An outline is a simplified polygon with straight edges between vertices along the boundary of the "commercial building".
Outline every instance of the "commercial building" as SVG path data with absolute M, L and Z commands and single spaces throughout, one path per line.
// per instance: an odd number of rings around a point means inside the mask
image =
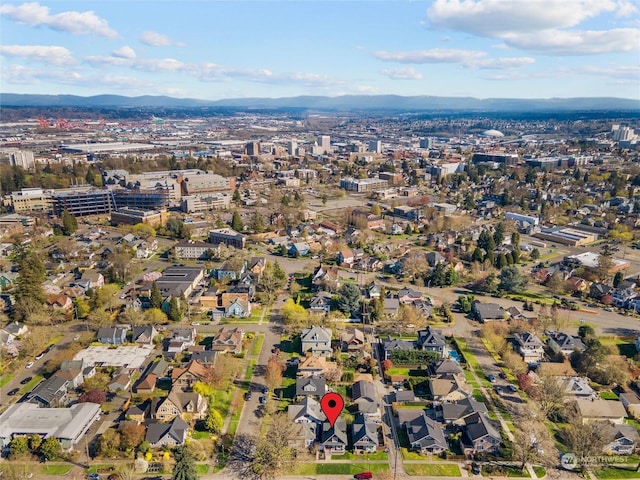
M 53 437 L 59 441 L 63 449 L 69 449 L 76 445 L 91 426 L 99 418 L 101 410 L 98 404 L 88 402 L 76 404 L 68 408 L 41 408 L 33 403 L 24 402 L 11 405 L 0 417 L 0 443 L 1 447 L 7 447 L 14 437 L 36 435 L 46 438 Z
M 54 215 L 61 216 L 63 211 L 67 210 L 76 217 L 101 214 L 108 214 L 116 209 L 115 200 L 112 191 L 108 189 L 100 189 L 92 187 L 77 187 L 68 189 L 56 190 L 52 193 L 52 208 Z
M 180 240 L 174 247 L 176 257 L 180 259 L 190 259 L 194 260 L 205 259 L 210 251 L 216 248 L 207 242 L 198 242 L 190 240 Z
M 537 217 L 526 215 L 510 212 L 506 212 L 504 217 L 508 220 L 514 220 L 518 222 L 523 225 L 527 224 L 533 226 L 537 226 L 539 223 L 539 218 Z
M 344 189 L 348 191 L 356 192 L 361 193 L 365 192 L 369 192 L 380 189 L 384 189 L 388 187 L 388 181 L 378 178 L 355 179 L 353 178 L 345 178 L 340 180 L 340 188 Z
M 118 189 L 113 192 L 117 208 L 130 207 L 145 210 L 156 210 L 168 207 L 170 200 L 170 194 L 169 190 L 144 190 Z
M 566 266 L 574 267 L 575 268 L 579 267 L 596 268 L 600 263 L 601 254 L 594 252 L 585 252 L 580 254 L 572 255 L 564 257 L 563 262 Z M 611 262 L 612 266 L 607 273 L 612 274 L 629 268 L 630 263 L 624 260 L 615 258 L 611 258 Z
M 236 186 L 235 178 L 231 177 L 226 177 L 216 174 L 197 171 L 197 173 L 191 173 L 183 176 L 180 183 L 181 183 L 182 195 L 191 195 L 199 193 L 208 193 L 213 192 L 234 190 Z
M 252 156 L 258 156 L 260 153 L 260 143 L 258 142 L 253 141 L 246 144 L 246 148 L 245 150 L 247 155 Z
M 382 153 L 382 141 L 380 140 L 372 140 L 371 142 L 370 140 L 368 147 L 368 151 L 371 152 L 379 154 Z
M 230 228 L 224 228 L 220 229 L 212 230 L 209 233 L 209 239 L 211 244 L 216 245 L 224 244 L 230 246 L 240 249 L 244 249 L 246 242 L 246 237 L 238 232 Z
M 551 241 L 552 242 L 572 246 L 580 246 L 589 244 L 595 242 L 598 235 L 567 227 L 551 227 L 549 228 L 544 228 L 539 232 L 534 235 L 535 237 Z
M 127 208 L 125 207 L 111 213 L 111 224 L 115 226 L 123 224 L 129 225 L 144 224 L 154 227 L 159 226 L 163 226 L 167 223 L 168 215 L 166 209 L 156 210 L 144 210 L 133 208 Z
M 472 158 L 472 162 L 475 164 L 484 163 L 495 164 L 516 165 L 518 162 L 518 153 L 475 153 Z
M 217 192 L 219 193 L 211 193 L 183 196 L 181 200 L 181 209 L 183 212 L 190 213 L 205 211 L 224 209 L 229 209 L 232 197 L 229 193 Z
M 121 184 L 125 187 L 131 189 L 135 189 L 151 191 L 164 191 L 168 192 L 171 201 L 179 201 L 181 197 L 181 191 L 180 180 L 185 173 L 191 171 L 160 171 L 156 172 L 148 172 L 137 174 L 127 174 Z M 192 170 L 195 172 L 200 170 Z
M 187 298 L 204 277 L 204 270 L 199 267 L 172 266 L 164 270 L 161 277 L 155 283 L 164 297 L 174 296 L 179 297 L 183 294 Z
M 14 212 L 18 213 L 25 212 L 50 212 L 52 207 L 52 198 L 50 192 L 46 192 L 40 188 L 25 188 L 16 192 L 12 192 L 9 197 Z

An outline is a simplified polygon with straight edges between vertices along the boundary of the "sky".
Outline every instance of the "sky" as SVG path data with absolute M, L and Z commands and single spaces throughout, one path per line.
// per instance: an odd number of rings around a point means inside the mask
M 640 99 L 640 3 L 636 0 L 332 0 L 247 1 L 195 0 L 106 0 L 13 2 L 4 0 L 0 4 L 0 92 L 13 93 L 94 95 L 115 94 L 128 96 L 157 95 L 211 100 L 251 97 L 277 98 L 303 95 L 392 94 L 489 98 L 616 97 Z

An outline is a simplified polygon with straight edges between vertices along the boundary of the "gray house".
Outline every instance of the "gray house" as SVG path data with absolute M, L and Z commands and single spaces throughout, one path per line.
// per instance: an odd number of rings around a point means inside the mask
M 97 341 L 101 343 L 105 343 L 115 345 L 123 344 L 126 340 L 126 329 L 117 327 L 104 327 L 99 329 L 97 337 Z
M 331 329 L 318 326 L 312 326 L 303 330 L 301 336 L 302 353 L 310 352 L 315 356 L 328 356 L 332 354 L 331 342 L 332 334 Z
M 473 302 L 472 309 L 471 313 L 472 317 L 479 321 L 480 323 L 484 323 L 490 321 L 501 321 L 505 320 L 506 316 L 506 312 L 500 305 L 492 303 L 487 303 Z
M 437 454 L 446 451 L 448 447 L 441 424 L 438 423 L 428 417 L 422 412 L 419 416 L 405 423 L 408 438 L 412 450 L 420 451 L 422 453 L 428 453 Z
M 362 415 L 357 415 L 352 425 L 352 443 L 355 451 L 361 453 L 366 453 L 375 452 L 379 444 L 378 438 L 377 425 L 376 423 L 370 421 Z
M 444 356 L 446 345 L 443 335 L 430 327 L 425 328 L 427 329 L 422 329 L 417 332 L 418 334 L 417 347 L 420 349 L 437 352 L 442 357 Z

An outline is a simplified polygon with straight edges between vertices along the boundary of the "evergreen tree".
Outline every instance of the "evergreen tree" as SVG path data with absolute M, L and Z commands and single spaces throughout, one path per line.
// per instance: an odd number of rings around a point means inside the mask
M 231 227 L 234 231 L 240 232 L 244 230 L 244 226 L 240 215 L 238 211 L 236 209 L 233 214 L 232 218 Z
M 21 259 L 18 264 L 19 268 L 19 273 L 14 292 L 16 303 L 14 307 L 13 314 L 14 319 L 18 321 L 24 321 L 29 319 L 31 315 L 41 310 L 46 298 L 42 285 L 46 279 L 44 265 L 39 255 L 35 253 L 29 248 L 25 248 L 18 252 L 17 257 Z
M 507 256 L 503 253 L 500 253 L 498 256 L 496 263 L 496 267 L 499 269 L 501 269 L 507 266 L 508 264 L 506 257 Z
M 173 470 L 172 480 L 198 480 L 198 476 L 194 459 L 188 449 L 184 446 L 179 446 L 175 452 L 176 463 Z
M 457 272 L 451 267 L 446 271 L 445 278 L 445 283 L 447 286 L 451 286 L 457 284 L 459 280 L 459 277 Z
M 265 226 L 263 218 L 256 209 L 252 218 L 251 225 L 251 230 L 255 233 L 261 233 L 265 230 Z
M 78 228 L 77 220 L 74 215 L 70 213 L 66 208 L 62 213 L 62 230 L 64 235 L 69 236 L 76 232 Z
M 482 250 L 480 247 L 476 247 L 473 252 L 472 255 L 472 261 L 475 262 L 481 263 L 484 259 L 483 255 Z
M 496 246 L 502 245 L 502 244 L 504 240 L 504 232 L 505 230 L 504 225 L 501 221 L 496 227 L 493 236 L 494 241 Z
M 234 191 L 232 199 L 235 204 L 240 205 L 241 201 L 241 195 L 239 189 L 236 188 Z
M 173 321 L 180 321 L 182 318 L 179 300 L 177 297 L 171 296 L 169 304 L 168 318 Z
M 151 308 L 156 308 L 161 309 L 163 302 L 163 297 L 155 281 L 153 281 L 150 293 L 150 298 Z

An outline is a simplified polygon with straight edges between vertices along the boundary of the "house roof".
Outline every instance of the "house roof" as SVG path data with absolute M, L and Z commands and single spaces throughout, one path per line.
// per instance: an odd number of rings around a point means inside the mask
M 152 325 L 146 325 L 142 326 L 134 327 L 132 337 L 133 342 L 147 343 L 151 343 L 155 334 L 157 333 Z
M 486 436 L 489 436 L 499 440 L 501 437 L 499 429 L 488 417 L 485 413 L 481 413 L 477 412 L 470 415 L 464 419 L 466 428 L 465 430 L 469 439 L 473 441 L 478 440 Z
M 544 345 L 540 339 L 534 334 L 529 332 L 524 332 L 522 333 L 515 333 L 514 336 L 515 339 L 521 347 L 526 348 L 542 348 Z
M 626 411 L 622 403 L 618 400 L 601 400 L 603 399 L 587 400 L 580 399 L 576 400 L 576 408 L 583 418 L 605 419 L 616 419 L 626 417 Z
M 326 392 L 326 388 L 325 379 L 323 376 L 310 376 L 312 377 L 300 378 L 296 380 L 296 395 L 300 396 L 313 395 L 322 395 Z
M 389 337 L 387 339 L 383 339 L 383 347 L 385 351 L 400 350 L 413 350 L 415 346 L 414 342 L 406 340 L 393 339 Z
M 348 442 L 347 437 L 347 432 L 346 423 L 343 418 L 338 418 L 332 427 L 329 422 L 323 422 L 323 428 L 321 436 L 321 443 L 326 444 L 326 443 L 347 445 Z
M 425 328 L 418 331 L 418 338 L 417 342 L 418 346 L 423 346 L 445 347 L 446 343 L 441 333 L 435 330 L 430 327 Z
M 147 431 L 145 439 L 152 444 L 156 444 L 166 436 L 170 436 L 176 440 L 180 444 L 185 441 L 188 428 L 189 428 L 187 423 L 179 417 L 175 417 L 170 423 L 161 423 L 153 422 L 148 424 Z
M 503 319 L 505 313 L 504 309 L 500 305 L 493 303 L 484 303 L 476 302 L 474 304 L 474 308 L 477 315 L 484 319 Z
M 364 443 L 378 445 L 378 440 L 377 425 L 374 423 L 369 421 L 362 415 L 357 415 L 352 425 L 353 431 L 353 435 L 352 440 L 353 444 Z
M 629 405 L 640 405 L 640 398 L 635 392 L 631 391 L 627 392 L 624 392 L 619 395 L 620 400 L 626 401 L 625 402 Z
M 308 328 L 303 330 L 301 334 L 301 342 L 330 342 L 332 337 L 332 331 L 331 329 L 318 326 L 312 326 Z
M 43 400 L 47 403 L 52 403 L 66 393 L 66 388 L 68 380 L 59 377 L 53 376 L 43 381 L 34 388 L 28 396 L 29 399 L 37 397 Z
M 371 401 L 375 401 L 375 388 L 374 383 L 362 380 L 361 381 L 355 382 L 352 386 L 352 394 L 351 396 L 354 402 L 360 399 L 365 399 Z
M 428 417 L 421 411 L 421 414 L 414 419 L 406 423 L 407 435 L 411 444 L 419 444 L 421 448 L 442 448 L 446 449 L 448 446 L 441 425 Z
M 570 350 L 584 350 L 585 346 L 581 339 L 562 332 L 548 332 L 548 343 L 550 344 L 554 342 L 560 349 L 565 351 Z
M 447 421 L 454 421 L 475 413 L 482 413 L 487 414 L 488 412 L 486 405 L 482 402 L 477 401 L 472 396 L 452 403 L 443 403 L 441 407 L 442 408 L 443 418 Z
M 191 360 L 186 367 L 174 367 L 172 371 L 171 377 L 173 381 L 188 373 L 198 378 L 204 379 L 208 377 L 209 373 L 209 368 L 203 365 L 199 362 L 195 360 Z
M 300 403 L 288 405 L 288 415 L 289 419 L 294 421 L 303 418 L 320 422 L 326 420 L 326 417 L 322 411 L 319 402 L 310 397 L 305 397 Z
M 450 375 L 459 374 L 463 372 L 463 371 L 459 363 L 451 359 L 446 358 L 433 363 L 430 366 L 430 370 L 432 375 Z

